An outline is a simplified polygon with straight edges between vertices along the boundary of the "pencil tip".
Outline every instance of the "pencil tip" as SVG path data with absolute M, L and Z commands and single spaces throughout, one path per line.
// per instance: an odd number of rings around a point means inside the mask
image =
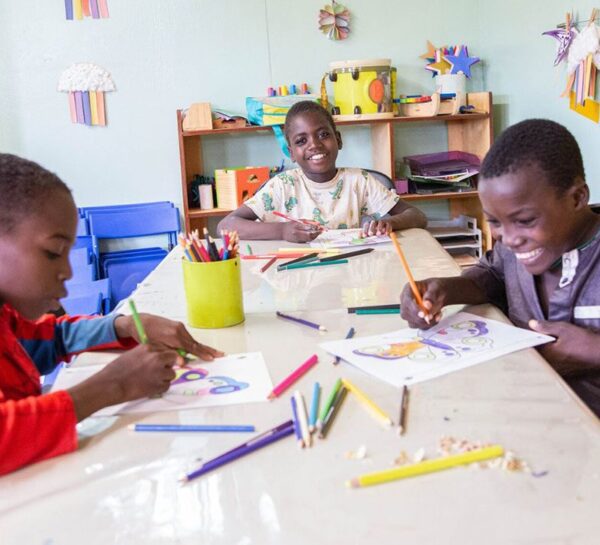
M 131 424 L 127 426 L 127 429 L 131 430 L 135 430 L 135 424 Z
M 272 393 L 268 395 L 267 399 L 269 400 L 273 400 L 275 397 L 276 396 Z
M 358 479 L 355 478 L 348 481 L 346 481 L 346 486 L 350 488 L 355 488 L 359 487 L 359 484 Z
M 319 326 L 319 330 L 325 332 L 327 331 L 326 327 L 322 326 Z

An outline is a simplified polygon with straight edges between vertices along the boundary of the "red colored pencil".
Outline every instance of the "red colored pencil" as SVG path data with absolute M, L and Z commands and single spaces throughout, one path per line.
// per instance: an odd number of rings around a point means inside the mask
M 277 257 L 272 257 L 266 264 L 261 267 L 260 272 L 263 273 L 277 260 Z
M 295 382 L 313 366 L 318 362 L 318 358 L 316 354 L 307 360 L 287 377 L 276 386 L 269 395 L 268 399 L 272 400 L 280 395 Z

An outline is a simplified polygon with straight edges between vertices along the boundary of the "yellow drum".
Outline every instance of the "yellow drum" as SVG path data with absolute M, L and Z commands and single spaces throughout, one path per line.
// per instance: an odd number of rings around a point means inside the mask
M 396 69 L 391 66 L 391 59 L 370 59 L 332 62 L 329 66 L 328 78 L 333 83 L 334 99 L 335 105 L 331 111 L 337 120 L 390 118 L 394 116 L 393 107 L 393 99 L 395 95 L 396 79 Z

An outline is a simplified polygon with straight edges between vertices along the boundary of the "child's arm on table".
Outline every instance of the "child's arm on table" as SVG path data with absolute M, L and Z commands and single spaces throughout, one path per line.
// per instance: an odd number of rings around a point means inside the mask
M 600 370 L 600 334 L 586 328 L 562 321 L 546 321 L 530 320 L 529 325 L 534 331 L 556 337 L 556 341 L 537 348 L 543 356 L 561 376 L 567 377 L 587 372 Z
M 450 277 L 448 278 L 432 278 L 415 282 L 422 297 L 425 308 L 429 311 L 426 316 L 418 306 L 409 284 L 405 285 L 401 295 L 401 315 L 408 323 L 411 328 L 428 329 L 441 320 L 441 311 L 444 306 L 455 304 L 481 304 L 489 302 L 485 294 L 474 281 L 466 277 Z
M 386 216 L 378 220 L 372 220 L 363 224 L 363 230 L 366 235 L 385 235 L 392 231 L 401 230 L 411 228 L 425 228 L 427 224 L 427 219 L 424 213 L 417 208 L 399 200 L 389 211 Z
M 238 209 L 232 212 L 221 221 L 217 227 L 219 232 L 224 229 L 237 231 L 241 239 L 250 240 L 285 240 L 291 242 L 308 242 L 316 238 L 321 232 L 321 230 L 312 225 L 308 225 L 294 222 L 271 222 L 255 221 L 259 219 L 255 212 L 249 207 L 245 205 L 241 205 Z

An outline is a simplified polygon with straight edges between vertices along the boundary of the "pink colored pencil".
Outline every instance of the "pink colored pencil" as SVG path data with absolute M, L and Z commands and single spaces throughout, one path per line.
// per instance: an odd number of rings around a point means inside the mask
M 263 273 L 277 260 L 277 259 L 276 255 L 275 257 L 272 257 L 266 264 L 261 267 L 260 272 Z
M 280 395 L 303 375 L 313 366 L 318 362 L 318 358 L 316 354 L 307 360 L 287 377 L 276 386 L 268 396 L 268 399 L 272 400 Z

